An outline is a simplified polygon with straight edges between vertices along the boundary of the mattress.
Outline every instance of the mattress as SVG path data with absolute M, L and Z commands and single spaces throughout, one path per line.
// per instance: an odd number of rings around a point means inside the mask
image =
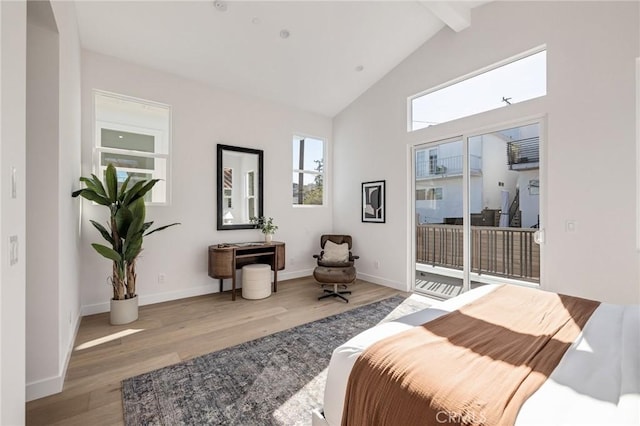
M 561 424 L 640 425 L 640 306 L 634 305 L 627 306 L 602 303 L 593 314 L 583 329 L 550 376 L 534 395 L 529 398 L 522 407 L 516 420 L 517 425 Z M 387 323 L 380 324 L 359 334 L 334 350 L 329 366 L 324 397 L 324 419 L 328 425 L 340 425 L 348 377 L 355 361 L 361 352 L 375 342 L 451 312 L 468 303 L 493 291 L 498 286 L 486 285 L 444 302 L 439 302 L 428 308 Z

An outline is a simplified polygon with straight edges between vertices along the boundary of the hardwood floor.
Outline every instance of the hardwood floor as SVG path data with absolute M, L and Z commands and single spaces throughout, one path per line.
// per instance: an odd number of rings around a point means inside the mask
M 123 379 L 296 326 L 398 294 L 409 294 L 360 280 L 352 286 L 353 293 L 348 304 L 332 298 L 317 301 L 321 291 L 311 277 L 278 282 L 278 292 L 263 300 L 245 300 L 240 297 L 232 303 L 230 292 L 219 293 L 140 307 L 139 321 L 121 326 L 109 326 L 108 313 L 87 316 L 82 319 L 66 375 L 63 392 L 28 403 L 26 409 L 27 425 L 122 425 L 123 421 L 120 383 Z

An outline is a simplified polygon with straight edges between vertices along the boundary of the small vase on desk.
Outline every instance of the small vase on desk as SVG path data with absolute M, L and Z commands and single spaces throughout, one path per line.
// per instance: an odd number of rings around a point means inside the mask
M 267 244 L 271 244 L 272 240 L 272 236 L 274 235 L 268 233 L 263 235 L 265 235 L 265 243 Z

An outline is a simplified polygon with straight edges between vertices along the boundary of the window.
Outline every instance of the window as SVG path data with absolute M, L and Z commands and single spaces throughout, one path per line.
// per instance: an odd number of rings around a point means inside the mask
M 307 137 L 294 136 L 293 141 L 293 179 L 292 183 L 293 195 L 293 205 L 324 205 L 324 141 L 319 139 Z
M 440 187 L 436 187 L 434 188 L 429 188 L 426 194 L 426 200 L 442 200 L 442 188 Z
M 223 202 L 225 208 L 232 208 L 233 190 L 233 169 L 231 168 L 225 167 L 223 171 L 223 180 L 224 178 L 223 187 Z
M 470 77 L 465 77 L 452 84 L 448 83 L 443 87 L 432 89 L 426 93 L 420 94 L 410 99 L 411 118 L 410 127 L 411 131 L 446 122 L 546 95 L 546 50 L 524 53 L 516 58 L 504 63 L 492 66 L 489 70 L 483 70 Z
M 108 165 L 112 164 L 118 169 L 118 181 L 120 185 L 130 176 L 130 185 L 140 180 L 161 179 L 145 197 L 146 203 L 168 204 L 169 160 L 171 113 L 170 106 L 153 102 L 95 90 L 94 95 L 95 121 L 95 142 L 94 169 L 99 176 L 103 176 Z
M 442 187 L 431 187 L 433 188 L 420 189 L 416 189 L 416 201 L 442 200 Z
M 437 149 L 430 149 L 429 152 L 429 173 L 432 174 L 436 174 L 438 165 L 438 160 Z
M 246 173 L 246 189 L 247 209 L 249 216 L 249 218 L 258 216 L 256 209 L 256 187 L 255 172 L 256 171 L 252 170 Z

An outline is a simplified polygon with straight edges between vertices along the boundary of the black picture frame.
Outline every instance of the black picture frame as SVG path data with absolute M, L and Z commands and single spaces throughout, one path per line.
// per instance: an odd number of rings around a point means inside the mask
M 386 180 L 379 180 L 377 181 L 363 182 L 361 190 L 361 221 L 369 223 L 385 223 L 386 219 Z
M 239 223 L 225 223 L 224 214 L 225 214 L 224 201 L 224 188 L 225 176 L 224 169 L 228 167 L 224 163 L 225 154 L 230 154 L 236 156 L 243 156 L 256 157 L 257 171 L 257 196 L 256 209 L 257 209 L 256 218 L 264 215 L 263 171 L 264 159 L 264 154 L 263 150 L 221 144 L 217 144 L 217 195 L 216 199 L 217 203 L 217 230 L 255 229 L 258 225 L 250 223 L 248 219 Z

